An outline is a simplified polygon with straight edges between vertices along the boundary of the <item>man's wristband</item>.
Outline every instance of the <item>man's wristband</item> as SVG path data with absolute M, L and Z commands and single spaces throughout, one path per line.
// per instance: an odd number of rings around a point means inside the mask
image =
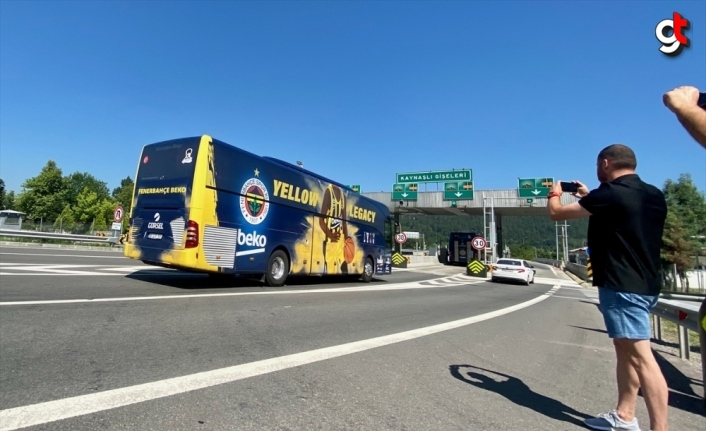
M 548 192 L 547 198 L 549 199 L 553 197 L 560 197 L 561 195 L 561 194 L 554 192 L 550 192 L 549 194 Z

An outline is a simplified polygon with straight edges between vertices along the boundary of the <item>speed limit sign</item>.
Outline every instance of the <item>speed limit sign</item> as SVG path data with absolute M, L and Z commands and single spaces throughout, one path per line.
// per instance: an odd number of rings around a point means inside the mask
M 406 243 L 407 238 L 406 234 L 403 232 L 401 232 L 395 235 L 395 241 L 400 244 L 403 244 L 405 241 Z
M 478 236 L 479 237 L 474 237 L 471 244 L 473 248 L 477 250 L 481 250 L 485 248 L 487 245 L 485 238 Z

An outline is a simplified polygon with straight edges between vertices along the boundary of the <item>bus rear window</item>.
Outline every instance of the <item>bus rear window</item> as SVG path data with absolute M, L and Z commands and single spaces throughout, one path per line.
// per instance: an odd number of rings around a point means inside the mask
M 142 153 L 136 180 L 138 184 L 142 181 L 148 181 L 151 183 L 154 181 L 179 179 L 189 179 L 193 178 L 199 142 L 199 139 L 189 138 L 159 143 L 145 146 Z

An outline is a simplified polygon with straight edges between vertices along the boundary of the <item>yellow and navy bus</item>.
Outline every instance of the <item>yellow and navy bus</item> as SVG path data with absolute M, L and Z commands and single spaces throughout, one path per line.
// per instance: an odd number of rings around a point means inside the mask
M 143 147 L 137 170 L 130 214 L 130 228 L 124 250 L 125 256 L 154 265 L 189 271 L 261 277 L 269 286 L 282 286 L 289 275 L 348 275 L 369 282 L 373 276 L 391 274 L 391 253 L 394 222 L 386 205 L 361 195 L 345 186 L 297 166 L 271 157 L 261 157 L 204 135 L 155 143 Z

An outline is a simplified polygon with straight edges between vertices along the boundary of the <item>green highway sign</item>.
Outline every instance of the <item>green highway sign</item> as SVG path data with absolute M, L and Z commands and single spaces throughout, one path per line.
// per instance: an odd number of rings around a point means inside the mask
M 533 203 L 534 200 L 532 198 L 528 198 L 527 200 L 526 198 L 526 202 L 529 204 Z
M 524 178 L 518 180 L 518 191 L 519 197 L 523 198 L 546 197 L 554 183 L 554 178 Z
M 354 192 L 359 193 L 360 193 L 360 185 L 350 185 L 349 188 L 351 188 Z
M 425 183 L 451 181 L 472 181 L 472 170 L 452 170 L 450 171 L 434 171 L 410 173 L 396 173 L 396 183 L 400 184 L 411 183 Z
M 418 184 L 414 183 L 406 184 L 398 183 L 393 185 L 392 200 L 417 200 L 418 190 Z
M 473 181 L 460 181 L 456 182 L 444 182 L 444 200 L 473 200 L 474 194 Z

